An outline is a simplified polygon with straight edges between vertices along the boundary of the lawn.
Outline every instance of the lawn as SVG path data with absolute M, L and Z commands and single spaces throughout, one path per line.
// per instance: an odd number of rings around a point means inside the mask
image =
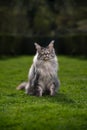
M 0 62 L 0 130 L 87 130 L 87 60 L 79 58 L 75 58 L 62 56 L 59 56 L 59 76 L 61 83 L 60 91 L 54 97 L 46 96 L 41 97 L 29 96 L 24 93 L 24 91 L 17 91 L 15 87 L 23 81 L 27 81 L 27 79 L 28 71 L 32 63 L 33 56 L 21 56 L 21 57 L 9 58 L 1 59 Z

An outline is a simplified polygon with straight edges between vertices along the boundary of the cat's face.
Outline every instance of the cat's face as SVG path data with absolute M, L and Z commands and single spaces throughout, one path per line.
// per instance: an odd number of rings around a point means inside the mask
M 55 56 L 55 51 L 53 45 L 54 41 L 50 41 L 52 42 L 46 47 L 45 48 L 40 46 L 39 44 L 35 43 L 36 48 L 38 53 L 38 57 L 37 58 L 41 60 L 48 61 L 51 59 L 53 59 Z

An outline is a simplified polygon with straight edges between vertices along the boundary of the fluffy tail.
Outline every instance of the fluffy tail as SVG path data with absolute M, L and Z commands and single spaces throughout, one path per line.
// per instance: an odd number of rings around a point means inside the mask
M 22 90 L 25 89 L 25 88 L 27 84 L 27 82 L 25 82 L 21 83 L 19 86 L 18 85 L 16 89 L 18 90 Z

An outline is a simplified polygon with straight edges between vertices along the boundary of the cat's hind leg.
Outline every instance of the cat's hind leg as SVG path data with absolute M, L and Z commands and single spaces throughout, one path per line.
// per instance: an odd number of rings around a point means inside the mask
M 26 86 L 25 91 L 26 94 L 30 95 L 34 95 L 34 91 L 35 91 L 33 86 L 32 85 L 31 87 L 29 82 Z
M 28 83 L 25 88 L 25 93 L 28 94 L 29 94 L 29 92 L 30 84 Z

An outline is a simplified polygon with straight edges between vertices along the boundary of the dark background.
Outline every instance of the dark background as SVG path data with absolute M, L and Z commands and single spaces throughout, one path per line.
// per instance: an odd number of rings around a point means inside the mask
M 0 0 L 0 55 L 10 55 L 14 56 L 17 55 L 34 54 L 35 52 L 34 46 L 34 42 L 36 42 L 43 46 L 44 46 L 48 45 L 51 40 L 55 40 L 55 43 L 56 53 L 60 54 L 69 55 L 74 55 L 74 56 L 78 55 L 85 56 L 87 57 L 87 0 Z

